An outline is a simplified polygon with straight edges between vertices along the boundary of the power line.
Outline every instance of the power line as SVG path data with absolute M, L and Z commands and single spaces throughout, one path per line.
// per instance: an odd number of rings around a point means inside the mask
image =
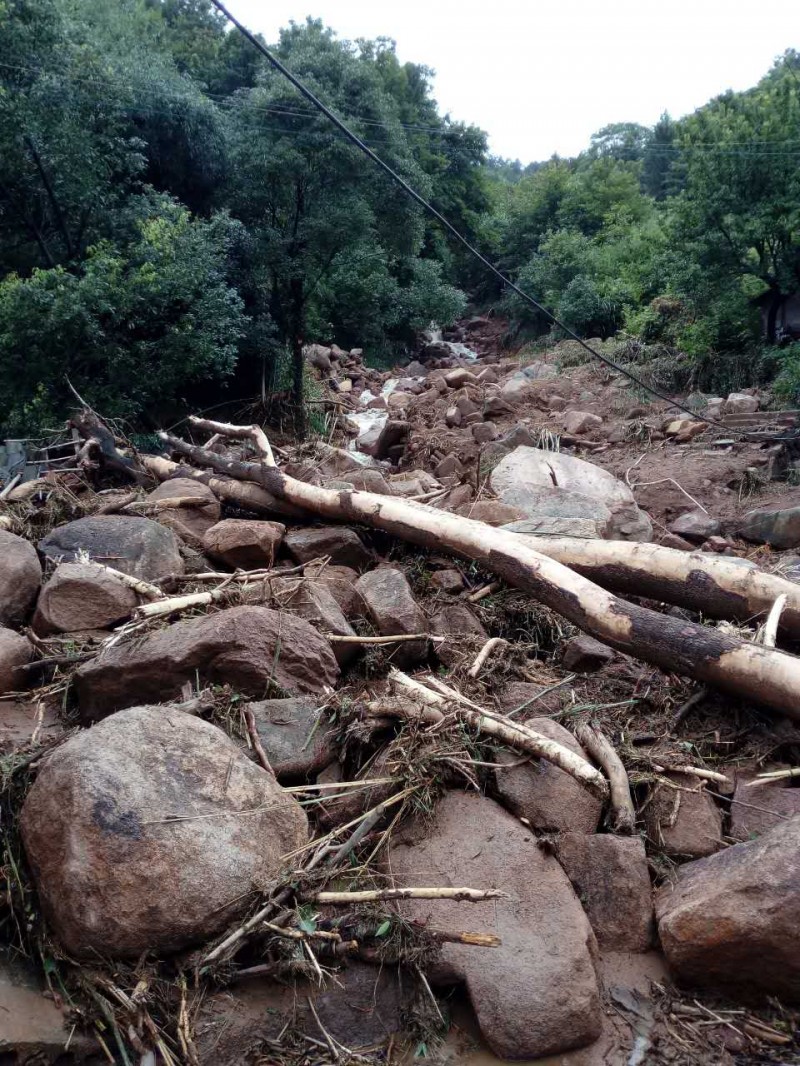
M 350 142 L 379 167 L 416 202 L 433 217 L 488 270 L 499 280 L 576 342 L 593 357 L 631 381 L 642 389 L 695 418 L 695 411 L 648 384 L 616 362 L 593 348 L 533 297 L 520 288 L 488 260 L 456 227 L 364 142 L 232 14 L 220 0 L 210 0 L 213 4 L 274 67 L 316 108 L 330 120 Z M 708 417 L 705 421 L 730 433 L 730 427 Z M 748 436 L 734 431 L 733 435 Z

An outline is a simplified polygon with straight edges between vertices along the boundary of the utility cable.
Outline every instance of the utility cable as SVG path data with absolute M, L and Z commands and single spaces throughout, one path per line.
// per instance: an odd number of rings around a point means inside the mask
M 210 1 L 268 61 L 281 74 L 316 108 L 328 118 L 350 142 L 378 166 L 417 203 L 432 216 L 489 271 L 501 282 L 568 336 L 575 341 L 591 356 L 625 377 L 645 391 L 694 418 L 697 414 L 692 409 L 645 382 L 616 362 L 593 348 L 574 331 L 559 320 L 556 316 L 499 270 L 442 214 L 360 138 L 231 13 L 221 0 Z M 705 418 L 704 421 L 721 429 L 730 435 L 746 439 L 750 436 L 711 418 Z M 769 440 L 794 438 L 773 438 Z

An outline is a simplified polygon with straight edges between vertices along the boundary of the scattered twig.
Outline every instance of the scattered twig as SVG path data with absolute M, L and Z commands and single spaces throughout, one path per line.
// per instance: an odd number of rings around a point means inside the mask
M 604 769 L 609 779 L 611 808 L 609 814 L 610 827 L 619 833 L 630 834 L 634 831 L 636 817 L 627 772 L 617 752 L 599 728 L 585 723 L 576 730 L 577 739 L 589 753 Z
M 489 656 L 503 647 L 507 646 L 508 642 L 503 638 L 499 637 L 493 637 L 486 642 L 476 657 L 472 665 L 468 671 L 468 677 L 476 678 L 480 675 L 481 670 Z
M 321 904 L 340 905 L 391 900 L 416 899 L 480 902 L 489 900 L 509 898 L 506 892 L 496 889 L 481 890 L 463 887 L 413 887 L 355 891 L 323 891 L 309 894 L 302 897 L 307 901 Z
M 502 589 L 502 582 L 498 581 L 495 581 L 483 586 L 466 597 L 467 601 L 471 603 L 475 603 Z
M 275 773 L 269 761 L 260 739 L 257 728 L 253 711 L 248 707 L 244 707 L 242 711 L 249 737 L 258 760 L 263 769 L 268 772 L 271 776 L 275 777 Z
M 776 599 L 767 617 L 760 635 L 762 644 L 767 647 L 775 647 L 777 639 L 777 633 L 781 615 L 787 603 L 788 598 L 786 594 L 781 594 Z

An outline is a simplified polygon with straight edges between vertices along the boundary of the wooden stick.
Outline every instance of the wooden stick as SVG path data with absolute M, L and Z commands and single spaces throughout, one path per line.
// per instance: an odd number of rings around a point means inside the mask
M 199 429 L 204 429 L 220 436 L 251 440 L 254 445 L 259 456 L 267 466 L 276 466 L 271 446 L 263 429 L 255 424 L 248 426 L 241 426 L 224 423 L 191 415 L 187 420 L 191 425 Z
M 607 798 L 608 786 L 602 775 L 583 758 L 562 745 L 519 723 L 504 719 L 490 711 L 456 704 L 454 714 L 481 733 L 494 738 L 515 749 L 547 760 L 560 768 L 601 798 Z M 426 704 L 440 710 L 453 701 L 431 690 L 394 668 L 389 672 L 389 680 L 397 688 L 410 692 Z
M 631 795 L 627 772 L 617 752 L 599 728 L 586 724 L 576 730 L 577 739 L 588 752 L 604 769 L 609 779 L 611 808 L 609 817 L 610 827 L 618 833 L 631 834 L 635 826 L 635 811 Z
M 477 590 L 466 597 L 467 601 L 471 603 L 475 603 L 502 589 L 502 582 L 498 581 L 493 581 Z
M 149 619 L 182 612 L 197 607 L 206 606 L 223 600 L 230 595 L 230 591 L 227 587 L 206 592 L 192 593 L 161 600 L 157 602 L 141 605 L 135 609 L 134 613 L 140 618 Z
M 757 775 L 755 780 L 745 783 L 745 787 L 749 788 L 758 785 L 789 778 L 800 777 L 800 767 L 793 767 L 775 771 L 767 772 Z
M 8 481 L 0 493 L 0 501 L 6 498 L 20 481 L 22 475 L 18 472 Z
M 341 635 L 326 633 L 324 638 L 333 643 L 342 643 L 372 645 L 384 645 L 388 644 L 423 640 L 440 641 L 447 639 L 442 637 L 433 637 L 426 633 L 404 634 L 376 636 Z
M 474 678 L 478 677 L 483 666 L 490 655 L 501 648 L 507 646 L 508 642 L 503 638 L 497 637 L 493 637 L 488 640 L 478 654 L 468 672 L 468 676 Z
M 509 898 L 506 892 L 495 889 L 482 890 L 460 887 L 408 887 L 377 890 L 350 891 L 323 891 L 303 896 L 305 900 L 321 904 L 342 905 L 391 900 L 413 899 L 450 900 L 456 902 L 480 902 L 490 900 Z
M 249 737 L 259 762 L 263 769 L 269 773 L 272 777 L 275 777 L 275 773 L 271 765 L 265 752 L 259 736 L 255 720 L 254 713 L 251 708 L 245 706 L 242 711 Z
M 664 766 L 657 764 L 653 764 L 653 770 L 659 773 L 675 773 L 698 777 L 698 779 L 716 782 L 724 784 L 728 784 L 729 780 L 724 774 L 699 767 L 682 765 L 678 766 Z
M 155 601 L 165 599 L 165 593 L 155 585 L 127 574 L 114 568 L 90 559 L 86 564 L 91 566 L 112 576 L 144 598 Z
M 778 627 L 782 613 L 788 601 L 788 594 L 782 593 L 776 599 L 769 612 L 761 634 L 761 641 L 764 646 L 769 647 L 775 647 L 777 638 Z

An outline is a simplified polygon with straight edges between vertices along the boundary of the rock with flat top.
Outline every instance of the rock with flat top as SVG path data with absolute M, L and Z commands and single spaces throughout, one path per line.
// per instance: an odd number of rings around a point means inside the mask
M 564 419 L 563 426 L 566 433 L 570 435 L 582 435 L 593 431 L 602 425 L 603 419 L 599 416 L 591 412 L 582 411 L 574 409 L 569 409 L 564 412 Z
M 494 758 L 499 768 L 495 771 L 497 793 L 502 803 L 516 816 L 525 819 L 534 830 L 545 831 L 595 833 L 598 827 L 602 810 L 602 802 L 572 777 L 547 760 L 534 758 L 522 763 L 519 753 L 500 749 Z M 529 728 L 558 743 L 585 759 L 590 758 L 569 731 L 551 719 L 534 717 L 523 721 Z M 532 710 L 539 710 L 534 702 Z
M 716 854 L 682 866 L 655 897 L 660 941 L 673 975 L 683 983 L 723 989 L 747 1001 L 773 995 L 788 1004 L 800 1002 L 800 953 L 797 948 L 800 918 L 800 817 L 794 817 L 751 841 L 726 848 Z
M 177 696 L 188 681 L 193 687 L 203 682 L 231 685 L 235 691 L 258 699 L 275 688 L 280 695 L 326 694 L 338 679 L 339 669 L 329 643 L 308 622 L 289 613 L 258 606 L 238 606 L 196 618 L 179 621 L 132 642 L 115 644 L 79 668 L 74 677 L 82 719 L 92 721 L 134 704 L 164 701 Z
M 138 602 L 137 593 L 121 580 L 99 566 L 89 563 L 61 563 L 45 585 L 39 598 L 33 622 L 34 631 L 41 636 L 57 633 L 109 628 L 130 617 Z
M 22 807 L 21 837 L 46 917 L 63 949 L 77 957 L 137 958 L 143 952 L 168 952 L 208 940 L 249 908 L 253 893 L 270 889 L 283 866 L 283 856 L 307 842 L 308 826 L 302 807 L 279 787 L 273 776 L 249 759 L 219 728 L 176 708 L 159 706 L 129 708 L 70 738 L 44 761 Z
M 451 667 L 463 662 L 465 657 L 474 659 L 488 638 L 488 634 L 473 610 L 464 602 L 457 601 L 443 604 L 431 615 L 430 622 L 431 633 L 435 636 L 443 638 L 434 645 L 437 656 L 442 663 Z
M 759 407 L 759 402 L 757 397 L 747 393 L 740 393 L 734 392 L 729 394 L 723 405 L 723 414 L 750 414 L 756 412 Z
M 83 1063 L 94 1065 L 106 1061 L 97 1042 L 69 1023 L 69 1011 L 66 1003 L 57 1004 L 51 992 L 47 991 L 35 965 L 25 963 L 20 958 L 4 959 L 0 960 L 0 1061 L 11 1066 L 37 1066 L 51 1063 L 73 1066 Z
M 45 557 L 56 562 L 80 562 L 79 556 L 86 556 L 89 560 L 102 563 L 132 576 L 153 582 L 181 576 L 185 568 L 174 533 L 162 525 L 147 518 L 135 516 L 107 515 L 82 518 L 56 528 L 39 543 L 39 548 Z
M 585 634 L 581 634 L 570 639 L 565 646 L 562 661 L 563 668 L 571 672 L 584 673 L 589 673 L 599 670 L 614 659 L 614 651 L 606 645 Z
M 233 568 L 239 568 L 247 570 L 271 567 L 285 532 L 285 526 L 277 522 L 240 519 L 225 519 L 210 527 L 205 534 L 203 542 L 205 550 L 211 557 Z
M 778 766 L 765 766 L 754 769 L 737 770 L 735 774 L 735 790 L 731 805 L 730 836 L 735 840 L 741 842 L 757 837 L 782 824 L 789 819 L 800 815 L 800 788 L 792 787 L 791 779 L 780 779 L 774 782 L 754 784 L 758 772 L 787 768 Z
M 683 514 L 669 524 L 668 528 L 669 532 L 695 544 L 701 544 L 709 538 L 720 533 L 721 525 L 719 521 L 701 509 L 694 509 Z
M 0 625 L 13 626 L 21 625 L 27 618 L 36 601 L 42 583 L 42 569 L 35 549 L 32 544 L 20 537 L 5 530 L 0 530 Z
M 540 849 L 531 833 L 491 800 L 474 793 L 447 792 L 438 803 L 432 819 L 422 819 L 396 832 L 387 865 L 396 886 L 423 884 L 496 888 L 506 893 L 506 898 L 470 905 L 470 926 L 501 937 L 501 946 L 481 951 L 460 944 L 443 944 L 439 964 L 427 974 L 435 984 L 465 983 L 482 1035 L 496 1055 L 505 1059 L 530 1059 L 557 1054 L 592 1043 L 600 1033 L 602 1014 L 592 954 L 595 939 L 570 882 L 554 857 Z M 403 901 L 399 906 L 402 915 L 454 933 L 465 929 L 463 909 L 447 901 Z
M 737 531 L 745 540 L 766 544 L 778 549 L 790 549 L 800 547 L 800 504 L 793 493 L 794 498 L 790 504 L 786 502 L 780 505 L 757 509 L 747 512 L 737 525 Z

